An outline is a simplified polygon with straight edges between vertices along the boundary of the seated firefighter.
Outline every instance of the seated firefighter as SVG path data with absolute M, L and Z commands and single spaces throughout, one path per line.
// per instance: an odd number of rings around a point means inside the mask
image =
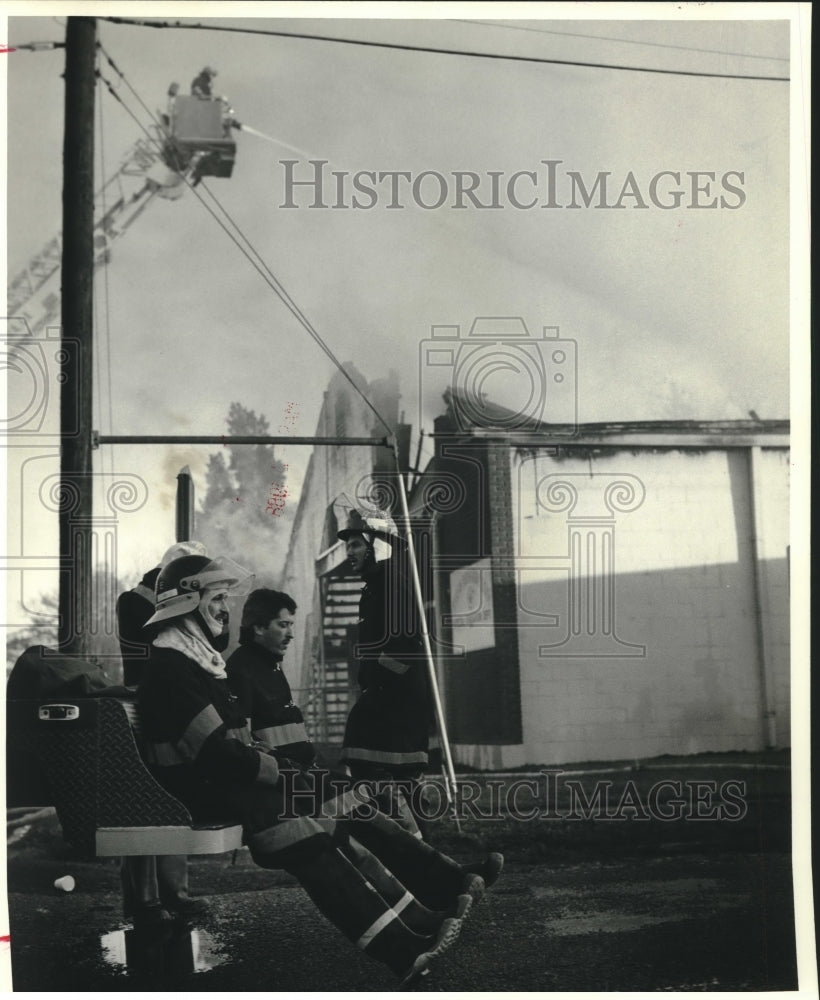
M 250 575 L 230 559 L 187 556 L 173 561 L 160 572 L 156 586 L 156 611 L 146 626 L 154 628 L 150 658 L 138 691 L 149 767 L 160 782 L 187 806 L 197 821 L 240 817 L 253 860 L 262 868 L 283 869 L 294 875 L 323 914 L 350 940 L 372 957 L 386 964 L 407 985 L 456 940 L 461 929 L 461 917 L 446 914 L 466 912 L 464 896 L 483 892 L 483 881 L 401 830 L 349 784 L 319 779 L 312 790 L 286 777 L 298 774 L 298 769 L 284 768 L 266 745 L 253 739 L 237 699 L 230 693 L 222 653 L 229 639 L 228 597 L 250 583 Z M 395 831 L 398 846 L 394 850 L 396 867 L 414 867 L 427 872 L 447 906 L 434 914 L 415 901 L 399 914 L 341 850 L 353 836 L 360 843 L 387 841 Z M 418 919 L 415 928 L 404 919 Z
M 293 701 L 290 686 L 280 664 L 292 639 L 296 604 L 288 594 L 270 589 L 254 590 L 243 607 L 238 648 L 226 664 L 228 682 L 255 738 L 266 745 L 284 768 L 295 769 L 308 779 L 303 781 L 319 798 L 324 771 L 315 767 L 315 753 L 298 706 Z M 478 895 L 497 878 L 504 860 L 500 854 L 492 854 L 483 863 L 461 868 L 393 823 L 385 824 L 379 820 L 366 824 L 356 824 L 354 833 L 349 823 L 340 826 L 340 847 L 347 857 L 375 886 L 394 909 L 403 911 L 403 920 L 415 919 L 419 906 L 463 916 L 462 910 L 452 910 L 451 886 L 460 882 Z M 409 907 L 415 916 L 404 915 L 404 907 Z M 442 887 L 442 869 L 446 873 Z

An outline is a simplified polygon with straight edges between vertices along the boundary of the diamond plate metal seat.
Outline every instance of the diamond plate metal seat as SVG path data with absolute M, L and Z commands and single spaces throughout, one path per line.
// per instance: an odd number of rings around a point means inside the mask
M 236 821 L 204 825 L 194 823 L 186 807 L 157 783 L 144 764 L 137 745 L 138 715 L 135 703 L 111 697 L 8 701 L 7 706 L 7 761 L 9 804 L 55 805 L 65 839 L 80 850 L 98 856 L 225 853 L 242 845 L 242 828 Z M 42 798 L 46 793 L 50 801 L 25 801 L 26 797 Z

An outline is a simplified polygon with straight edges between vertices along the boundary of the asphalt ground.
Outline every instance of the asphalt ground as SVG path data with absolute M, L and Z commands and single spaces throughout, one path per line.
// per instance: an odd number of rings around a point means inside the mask
M 643 803 L 658 780 L 715 781 L 718 789 L 728 779 L 746 780 L 745 814 L 676 820 L 603 815 L 575 818 L 561 788 L 551 803 L 538 787 L 529 785 L 515 800 L 522 809 L 540 802 L 540 819 L 467 815 L 458 831 L 449 818 L 430 825 L 431 842 L 463 862 L 491 848 L 504 850 L 507 861 L 503 875 L 465 922 L 459 941 L 416 986 L 416 991 L 728 991 L 794 990 L 797 984 L 789 815 L 789 773 L 783 757 L 686 762 L 665 761 L 662 770 L 639 768 L 584 777 L 586 801 L 594 796 L 595 780 L 609 781 L 610 811 L 617 815 L 629 780 Z M 163 934 L 138 938 L 122 920 L 118 863 L 80 858 L 61 840 L 57 819 L 48 811 L 13 829 L 8 854 L 8 890 L 14 991 L 387 991 L 396 987 L 391 973 L 359 952 L 320 915 L 299 885 L 287 874 L 256 869 L 247 853 L 191 859 L 191 889 L 210 898 L 210 914 L 194 927 L 178 925 Z M 73 893 L 59 893 L 53 880 L 67 873 L 77 880 Z M 506 776 L 503 787 L 519 779 Z

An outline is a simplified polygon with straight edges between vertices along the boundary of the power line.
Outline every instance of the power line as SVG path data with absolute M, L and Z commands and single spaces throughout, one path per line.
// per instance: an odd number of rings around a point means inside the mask
M 182 171 L 177 171 L 195 196 L 269 286 L 327 356 L 386 429 L 390 436 L 393 432 L 388 423 L 364 393 L 293 299 L 241 229 L 207 186 L 202 184 L 206 191 L 233 228 L 236 234 L 224 223 Z M 120 97 L 106 78 L 100 74 L 100 78 L 105 82 L 111 94 L 125 109 L 153 144 L 161 151 L 159 144 L 155 138 Z M 143 107 L 147 107 L 122 73 L 111 60 L 104 48 L 100 46 L 107 59 Z M 148 116 L 158 125 L 150 111 Z
M 255 267 L 257 262 L 264 272 L 263 277 L 267 275 L 268 283 L 325 354 L 353 387 L 390 434 L 393 434 L 389 425 L 369 399 L 364 395 L 351 376 L 300 308 L 295 302 L 254 246 L 204 181 L 202 186 L 239 236 L 240 240 L 244 243 L 251 255 L 245 254 Z M 241 244 L 237 243 L 241 250 L 245 252 Z
M 676 70 L 579 61 L 529 56 L 479 52 L 467 50 L 431 47 L 356 39 L 349 39 L 315 34 L 288 32 L 266 29 L 240 28 L 227 26 L 147 21 L 115 17 L 100 18 L 116 24 L 142 27 L 216 31 L 301 39 L 397 50 L 487 59 L 599 69 L 692 77 L 779 82 L 789 82 L 790 77 L 781 77 L 744 74 L 730 74 L 699 71 Z
M 587 33 L 563 31 L 508 24 L 509 23 L 463 19 L 452 19 L 460 23 L 471 24 L 486 27 L 521 31 L 569 37 L 573 37 L 663 48 L 707 54 L 734 56 L 742 58 L 774 61 L 789 62 L 788 58 L 705 48 L 667 43 L 624 38 Z

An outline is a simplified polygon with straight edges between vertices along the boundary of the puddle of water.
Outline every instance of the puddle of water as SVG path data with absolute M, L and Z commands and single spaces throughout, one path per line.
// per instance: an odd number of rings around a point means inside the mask
M 118 929 L 101 936 L 100 940 L 102 960 L 120 975 L 138 975 L 156 977 L 205 972 L 228 961 L 223 946 L 217 938 L 201 928 L 191 928 L 183 924 L 172 924 L 166 929 Z

